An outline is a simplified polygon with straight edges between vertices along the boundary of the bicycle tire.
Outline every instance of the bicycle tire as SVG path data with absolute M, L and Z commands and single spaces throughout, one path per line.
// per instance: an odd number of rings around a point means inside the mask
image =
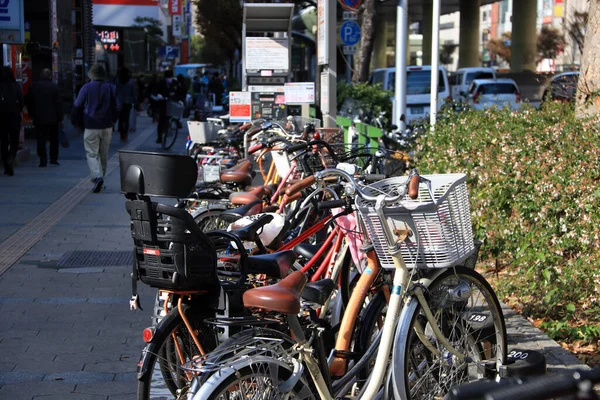
M 175 355 L 175 347 L 172 334 L 176 334 L 181 349 L 185 356 L 187 361 L 191 360 L 193 356 L 199 355 L 199 350 L 193 345 L 193 341 L 179 313 L 178 309 L 174 308 L 161 321 L 156 328 L 154 337 L 143 351 L 138 370 L 137 400 L 148 400 L 158 395 L 162 399 L 176 399 L 177 390 L 186 388 L 188 383 L 184 372 L 177 368 L 181 362 Z M 216 337 L 211 326 L 202 323 L 203 317 L 189 316 L 190 306 L 184 305 L 184 310 L 195 330 L 199 332 L 199 339 L 205 351 L 212 351 L 217 345 Z
M 456 349 L 470 356 L 473 362 L 461 362 L 434 340 L 430 340 L 441 356 L 437 358 L 418 338 L 414 328 L 418 322 L 422 324 L 423 330 L 430 339 L 434 339 L 419 303 L 414 296 L 404 309 L 399 322 L 395 337 L 392 364 L 392 379 L 395 398 L 409 399 L 430 399 L 443 397 L 452 386 L 480 378 L 485 375 L 486 368 L 485 363 L 504 364 L 507 356 L 506 330 L 503 315 L 498 299 L 488 282 L 477 272 L 465 267 L 457 267 L 446 270 L 434 279 L 427 289 L 426 299 L 444 334 Z M 449 290 L 464 282 L 469 286 L 469 298 L 463 301 L 449 298 Z M 478 330 L 473 322 L 473 315 L 485 315 L 493 320 L 492 329 Z M 478 296 L 473 300 L 473 293 Z
M 213 210 L 209 210 L 195 217 L 195 220 L 200 229 L 205 232 L 213 230 L 227 230 L 228 226 L 232 223 L 238 220 L 240 217 L 234 214 L 228 213 L 224 213 L 223 211 Z
M 173 118 L 169 120 L 169 125 L 166 131 L 161 138 L 162 147 L 166 150 L 170 149 L 174 144 L 177 138 L 179 127 L 179 121 Z

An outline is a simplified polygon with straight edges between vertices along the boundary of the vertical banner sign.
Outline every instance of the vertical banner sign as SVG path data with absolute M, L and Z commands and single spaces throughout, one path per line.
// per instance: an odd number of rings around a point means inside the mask
M 171 15 L 180 15 L 181 13 L 181 5 L 180 0 L 169 0 L 169 10 Z
M 329 42 L 327 25 L 328 19 L 328 0 L 318 0 L 317 17 L 317 53 L 318 65 L 323 65 L 328 64 Z
M 329 114 L 329 72 L 330 71 L 326 70 L 321 73 L 321 78 L 320 82 L 321 94 L 320 98 L 321 106 L 321 110 L 323 114 Z
M 173 15 L 172 18 L 172 35 L 175 37 L 180 37 L 181 35 L 181 16 L 179 15 Z
M 7 44 L 22 44 L 25 42 L 24 23 L 24 0 L 0 0 L 0 43 Z
M 50 0 L 51 14 L 51 28 L 52 52 L 52 79 L 53 83 L 58 84 L 58 50 L 55 46 L 58 40 L 58 33 L 57 10 L 57 0 Z
M 230 104 L 230 122 L 251 122 L 251 92 L 230 92 L 229 96 Z

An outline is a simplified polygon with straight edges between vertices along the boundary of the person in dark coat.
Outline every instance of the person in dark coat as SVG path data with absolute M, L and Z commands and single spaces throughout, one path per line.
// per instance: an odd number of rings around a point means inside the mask
M 214 102 L 213 106 L 217 106 L 221 105 L 222 97 L 224 91 L 224 87 L 218 72 L 215 72 L 212 79 L 208 85 L 208 92 L 214 94 Z
M 123 66 L 119 71 L 116 81 L 117 95 L 120 101 L 121 107 L 119 118 L 118 128 L 120 135 L 121 141 L 128 141 L 128 136 L 131 111 L 136 101 L 136 92 L 135 83 L 131 77 L 130 70 Z
M 163 134 L 164 135 L 168 127 L 167 102 L 174 98 L 177 88 L 177 82 L 173 77 L 173 70 L 166 70 L 164 73 L 164 78 L 158 82 L 152 94 L 151 98 L 154 102 L 158 118 L 157 135 L 156 143 L 161 143 Z
M 24 106 L 24 100 L 20 85 L 16 81 L 11 67 L 4 66 L 0 71 L 0 154 L 5 168 L 4 174 L 10 176 L 14 176 L 14 163 L 19 145 L 19 136 L 21 125 L 21 113 Z
M 48 69 L 44 69 L 41 73 L 39 81 L 33 82 L 26 97 L 26 104 L 28 113 L 33 120 L 37 136 L 37 151 L 40 161 L 39 167 L 46 167 L 48 162 L 48 157 L 46 149 L 46 142 L 50 141 L 50 164 L 59 165 L 58 159 L 59 153 L 59 130 L 62 126 L 63 116 L 62 100 L 60 94 L 58 85 L 52 82 L 52 72 Z

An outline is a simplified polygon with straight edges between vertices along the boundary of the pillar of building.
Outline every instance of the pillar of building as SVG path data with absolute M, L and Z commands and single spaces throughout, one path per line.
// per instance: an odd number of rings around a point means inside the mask
M 387 39 L 388 41 L 387 28 L 388 24 L 383 17 L 377 17 L 375 28 L 376 30 L 374 46 L 373 50 L 372 63 L 372 69 L 383 68 L 388 67 L 387 62 Z
M 536 71 L 536 59 L 537 51 L 536 47 L 537 41 L 536 23 L 537 15 L 537 0 L 513 0 L 512 25 L 511 50 L 511 60 L 510 64 L 512 72 L 521 72 L 525 70 Z
M 424 0 L 422 4 L 422 14 L 423 18 L 422 23 L 422 65 L 431 65 L 432 43 L 432 23 L 433 5 L 431 0 Z
M 480 10 L 481 0 L 460 0 L 460 18 L 459 41 L 459 55 L 458 68 L 471 67 L 480 65 Z

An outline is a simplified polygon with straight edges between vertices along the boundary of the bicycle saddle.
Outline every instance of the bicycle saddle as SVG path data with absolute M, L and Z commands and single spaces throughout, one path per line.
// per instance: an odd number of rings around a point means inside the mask
M 234 228 L 229 232 L 233 234 L 243 241 L 249 241 L 253 242 L 257 241 L 259 236 L 258 231 L 262 228 L 267 224 L 273 220 L 273 215 L 263 214 L 254 221 L 248 225 L 238 228 Z M 232 225 L 235 226 L 235 223 Z
M 256 200 L 254 201 L 236 208 L 223 211 L 223 214 L 234 216 L 241 217 L 252 215 L 262 212 L 262 200 Z
M 321 305 L 324 305 L 327 300 L 333 291 L 335 287 L 335 282 L 331 279 L 327 278 L 314 282 L 307 283 L 302 292 L 301 296 L 304 300 Z
M 263 196 L 264 198 L 265 191 L 264 187 L 260 186 L 248 192 L 234 193 L 230 195 L 230 200 L 231 204 L 236 205 L 243 205 L 251 203 L 258 200 L 262 202 Z
M 322 244 L 312 245 L 313 244 L 304 243 L 300 243 L 293 248 L 293 251 L 300 256 L 301 256 L 307 259 L 311 259 L 315 257 L 316 254 L 321 247 Z
M 247 272 L 255 274 L 265 274 L 270 277 L 275 278 L 283 278 L 287 276 L 292 268 L 295 260 L 296 260 L 296 256 L 294 252 L 290 250 L 280 252 L 262 255 L 249 256 L 247 259 Z
M 287 314 L 298 314 L 300 311 L 300 295 L 307 282 L 307 277 L 300 271 L 295 271 L 279 282 L 273 285 L 255 288 L 247 290 L 243 295 L 243 302 L 245 307 L 254 307 Z

